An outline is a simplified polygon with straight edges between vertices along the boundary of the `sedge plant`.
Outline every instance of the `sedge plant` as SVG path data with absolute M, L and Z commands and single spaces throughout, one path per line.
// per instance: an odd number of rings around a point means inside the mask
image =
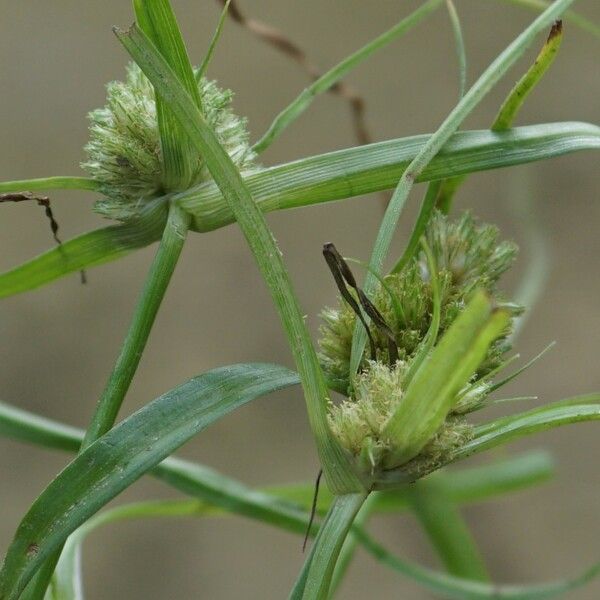
M 431 0 L 314 81 L 274 121 L 265 134 L 252 145 L 245 121 L 231 109 L 231 93 L 206 77 L 230 3 L 226 2 L 216 33 L 200 66 L 193 68 L 169 0 L 133 0 L 135 23 L 127 30 L 115 28 L 115 35 L 131 59 L 123 81 L 108 84 L 106 105 L 90 113 L 90 136 L 83 165 L 88 177 L 54 177 L 0 183 L 0 201 L 36 200 L 51 211 L 43 190 L 84 189 L 98 193 L 95 210 L 116 223 L 82 235 L 0 275 L 0 297 L 31 290 L 73 272 L 94 267 L 158 241 L 158 247 L 116 362 L 85 432 L 0 403 L 0 434 L 76 455 L 39 496 L 20 522 L 0 570 L 0 600 L 81 598 L 80 547 L 85 537 L 99 525 L 124 519 L 182 515 L 205 517 L 234 513 L 314 538 L 296 582 L 290 582 L 290 599 L 326 599 L 335 593 L 359 544 L 383 564 L 448 598 L 544 598 L 561 595 L 589 580 L 599 568 L 595 566 L 574 578 L 529 587 L 491 584 L 486 566 L 457 507 L 541 482 L 551 474 L 548 455 L 537 453 L 447 474 L 443 467 L 526 435 L 570 423 L 600 419 L 600 395 L 591 393 L 490 421 L 474 422 L 470 415 L 496 401 L 489 397 L 529 365 L 505 373 L 516 357 L 510 351 L 524 308 L 502 291 L 501 277 L 514 263 L 517 247 L 470 213 L 452 214 L 453 197 L 468 174 L 600 147 L 600 128 L 592 124 L 567 122 L 513 127 L 519 108 L 553 62 L 562 38 L 561 17 L 574 0 L 527 4 L 542 11 L 468 87 L 465 50 L 458 11 L 452 1 Z M 296 368 L 257 363 L 231 365 L 207 371 L 170 390 L 123 420 L 116 422 L 188 235 L 219 229 L 233 222 L 240 227 L 281 320 Z M 443 6 L 449 10 L 461 73 L 459 101 L 434 133 L 363 145 L 267 168 L 258 158 L 319 95 L 337 85 L 349 71 Z M 171 457 L 178 448 L 209 425 L 252 400 L 279 389 L 300 385 L 325 484 L 317 497 L 311 484 L 253 489 L 207 467 Z M 324 310 L 318 351 L 310 336 L 289 273 L 263 213 L 343 199 L 380 190 L 393 190 L 369 260 L 346 259 L 332 243 L 322 250 L 340 296 L 338 305 Z M 447 572 L 441 573 L 398 559 L 366 532 L 371 514 L 412 510 L 436 549 Z M 464 120 L 535 41 L 550 30 L 539 56 L 507 97 L 489 130 L 458 131 Z M 146 473 L 160 479 L 191 498 L 123 505 L 98 513 L 105 505 Z M 411 189 L 419 182 L 428 182 L 417 220 L 403 252 L 386 272 L 390 244 Z M 354 275 L 364 267 L 364 284 Z M 575 12 L 565 16 L 583 22 Z

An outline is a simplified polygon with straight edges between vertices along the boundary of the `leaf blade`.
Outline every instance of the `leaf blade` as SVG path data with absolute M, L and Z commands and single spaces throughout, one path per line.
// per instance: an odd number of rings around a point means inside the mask
M 247 364 L 215 369 L 193 379 L 165 394 L 130 416 L 88 448 L 63 470 L 38 498 L 22 521 L 9 548 L 0 573 L 0 597 L 4 600 L 16 600 L 38 566 L 82 523 L 144 473 L 159 463 L 191 437 L 227 413 L 260 396 L 298 383 L 297 375 L 285 368 L 273 365 Z

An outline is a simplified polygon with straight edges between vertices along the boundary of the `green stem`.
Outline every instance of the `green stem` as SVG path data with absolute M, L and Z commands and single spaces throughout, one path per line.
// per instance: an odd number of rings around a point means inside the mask
M 114 423 L 138 366 L 159 308 L 182 250 L 190 220 L 189 216 L 175 205 L 171 203 L 167 222 L 160 245 L 149 272 L 143 291 L 136 307 L 131 325 L 120 353 L 85 435 L 80 449 L 80 453 L 110 429 Z M 62 547 L 46 560 L 28 586 L 23 595 L 23 600 L 42 600 L 61 553 Z
M 183 247 L 189 223 L 189 216 L 173 203 L 169 211 L 169 216 L 160 245 L 149 272 L 145 285 L 138 303 L 126 338 L 83 441 L 82 451 L 112 427 L 138 366 L 158 311 Z
M 367 497 L 366 493 L 336 496 L 322 525 L 309 555 L 288 600 L 326 600 L 328 597 L 334 569 L 344 542 L 357 514 Z
M 330 588 L 330 595 L 334 595 L 339 588 L 353 559 L 358 541 L 351 528 L 344 542 L 335 567 Z M 380 492 L 372 492 L 363 504 L 353 522 L 353 527 L 363 527 L 376 509 Z
M 375 271 L 381 272 L 401 213 L 411 190 L 416 180 L 472 111 L 523 54 L 538 34 L 571 5 L 574 0 L 556 0 L 553 4 L 516 38 L 489 66 L 454 108 L 412 161 L 401 177 L 389 203 L 378 233 L 369 264 Z M 361 362 L 366 341 L 366 331 L 359 321 L 354 331 L 350 365 L 350 374 L 356 373 Z M 364 292 L 369 297 L 378 281 L 368 273 L 364 285 Z
M 280 113 L 276 117 L 265 134 L 254 144 L 253 149 L 258 155 L 269 147 L 283 132 L 290 125 L 309 108 L 316 96 L 331 89 L 343 79 L 347 74 L 377 51 L 390 43 L 415 26 L 440 6 L 442 0 L 428 0 L 412 13 L 385 32 L 352 54 L 321 76 L 308 87 Z
M 408 496 L 411 508 L 423 528 L 436 551 L 449 573 L 455 576 L 473 580 L 485 581 L 489 579 L 486 567 L 473 538 L 458 508 L 445 492 L 443 488 L 436 485 L 432 481 L 431 485 L 412 486 L 408 488 Z
M 311 429 L 314 435 L 326 480 L 333 492 L 342 493 L 364 489 L 364 485 L 355 471 L 351 457 L 330 433 L 327 418 L 328 390 L 294 290 L 280 251 L 261 211 L 244 182 L 237 168 L 198 109 L 184 90 L 170 67 L 138 28 L 134 24 L 127 33 L 115 30 L 117 36 L 162 97 L 167 102 L 193 143 L 197 151 L 201 153 L 225 200 L 238 223 L 252 252 L 278 312 L 302 381 Z

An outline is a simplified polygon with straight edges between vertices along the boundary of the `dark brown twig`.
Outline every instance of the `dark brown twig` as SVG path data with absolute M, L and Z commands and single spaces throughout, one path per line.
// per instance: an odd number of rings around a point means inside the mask
M 36 195 L 28 191 L 21 192 L 17 192 L 0 194 L 0 203 L 9 202 L 36 201 L 39 206 L 44 208 L 45 215 L 49 221 L 53 238 L 58 246 L 62 247 L 62 241 L 58 235 L 59 226 L 54 216 L 50 203 L 49 197 L 41 195 Z M 86 271 L 82 270 L 80 271 L 81 283 L 83 284 L 87 283 Z

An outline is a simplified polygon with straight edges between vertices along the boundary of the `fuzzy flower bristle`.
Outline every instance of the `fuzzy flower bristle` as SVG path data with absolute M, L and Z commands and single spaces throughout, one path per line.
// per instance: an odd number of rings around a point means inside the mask
M 81 166 L 101 185 L 100 190 L 104 197 L 96 203 L 95 210 L 105 217 L 125 221 L 136 215 L 147 200 L 167 193 L 163 186 L 161 145 L 156 112 L 154 89 L 137 65 L 131 63 L 127 68 L 126 80 L 108 83 L 106 106 L 90 112 L 90 138 L 85 148 L 87 159 Z M 202 78 L 198 84 L 204 117 L 238 168 L 245 172 L 252 168 L 255 156 L 249 144 L 245 120 L 234 114 L 231 109 L 232 91 L 220 89 L 213 81 Z M 191 186 L 211 179 L 203 157 L 198 155 Z
M 444 333 L 464 308 L 468 299 L 476 289 L 483 289 L 499 302 L 503 300 L 497 289 L 498 278 L 513 264 L 517 251 L 516 244 L 498 240 L 499 233 L 496 227 L 479 223 L 467 212 L 455 223 L 437 211 L 432 217 L 425 233 L 425 238 L 435 259 L 441 296 L 441 319 L 439 337 Z M 397 343 L 399 359 L 409 362 L 427 334 L 431 323 L 433 308 L 433 295 L 428 263 L 425 254 L 417 255 L 401 272 L 384 277 L 385 286 L 378 285 L 370 299 L 391 328 Z M 350 379 L 349 367 L 353 333 L 356 317 L 351 307 L 341 300 L 338 308 L 327 308 L 322 313 L 323 324 L 321 328 L 320 360 L 327 377 L 336 389 L 341 390 L 348 386 Z M 502 337 L 490 349 L 478 372 L 482 375 L 500 365 L 503 353 L 510 349 Z M 375 340 L 378 360 L 388 362 L 387 338 L 375 328 L 372 333 Z M 361 366 L 366 366 L 367 358 L 366 353 Z M 519 307 L 514 307 L 514 313 L 518 315 Z
M 328 419 L 331 431 L 345 449 L 360 460 L 366 460 L 368 469 L 374 471 L 384 462 L 386 454 L 390 449 L 390 442 L 385 438 L 384 431 L 389 420 L 401 403 L 404 394 L 403 381 L 407 371 L 407 364 L 399 361 L 392 367 L 379 362 L 369 361 L 366 369 L 356 377 L 353 395 L 338 404 L 330 404 Z M 451 415 L 417 456 L 406 465 L 406 471 L 421 476 L 441 466 L 452 452 L 472 438 L 473 427 L 459 416 Z

